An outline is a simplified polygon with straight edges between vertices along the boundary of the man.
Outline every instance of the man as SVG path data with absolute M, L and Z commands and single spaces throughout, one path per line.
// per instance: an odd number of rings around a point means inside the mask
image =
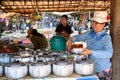
M 67 24 L 68 16 L 67 15 L 63 15 L 61 18 L 61 22 L 57 27 L 55 31 L 56 33 L 56 35 L 61 35 L 65 37 L 66 38 L 70 37 L 70 35 L 72 32 L 71 27 Z

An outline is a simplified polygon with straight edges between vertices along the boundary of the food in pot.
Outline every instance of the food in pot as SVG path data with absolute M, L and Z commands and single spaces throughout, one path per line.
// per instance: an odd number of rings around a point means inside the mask
M 68 56 L 67 59 L 73 60 L 74 58 L 74 56 Z
M 10 44 L 4 44 L 2 47 L 0 44 L 0 52 L 9 53 L 16 53 L 20 51 L 20 47 L 13 44 L 9 45 Z

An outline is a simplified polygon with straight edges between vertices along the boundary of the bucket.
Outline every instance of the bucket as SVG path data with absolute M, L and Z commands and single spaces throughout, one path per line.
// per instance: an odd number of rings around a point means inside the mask
M 50 44 L 51 50 L 60 50 L 65 51 L 66 49 L 66 43 L 67 39 L 65 37 L 61 36 L 53 36 L 50 40 Z

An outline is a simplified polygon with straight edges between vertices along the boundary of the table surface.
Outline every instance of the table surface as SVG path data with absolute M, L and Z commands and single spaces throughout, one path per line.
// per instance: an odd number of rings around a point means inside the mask
M 75 73 L 72 74 L 72 75 L 65 77 L 56 76 L 52 74 L 49 75 L 49 76 L 42 78 L 34 78 L 29 75 L 25 76 L 24 78 L 18 79 L 16 80 L 76 80 L 83 77 L 89 77 L 89 76 L 82 76 Z M 3 77 L 0 77 L 0 80 L 12 80 L 14 79 L 9 79 L 5 76 L 1 76 Z M 96 75 L 90 75 L 90 77 L 92 76 L 92 77 L 96 77 L 96 80 L 98 80 L 97 76 Z

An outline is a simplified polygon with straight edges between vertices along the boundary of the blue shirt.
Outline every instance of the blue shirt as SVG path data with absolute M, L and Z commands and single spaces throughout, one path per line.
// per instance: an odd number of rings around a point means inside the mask
M 96 72 L 100 72 L 106 69 L 111 67 L 111 63 L 110 59 L 111 59 L 113 53 L 113 49 L 112 45 L 111 36 L 108 34 L 107 33 L 104 29 L 103 31 L 97 33 L 93 30 L 91 30 L 83 34 L 77 35 L 72 37 L 73 42 L 80 41 L 86 41 L 87 45 L 87 46 L 91 51 L 92 49 L 92 53 L 91 56 L 90 54 L 88 58 L 92 60 L 94 60 L 95 64 L 95 70 Z

